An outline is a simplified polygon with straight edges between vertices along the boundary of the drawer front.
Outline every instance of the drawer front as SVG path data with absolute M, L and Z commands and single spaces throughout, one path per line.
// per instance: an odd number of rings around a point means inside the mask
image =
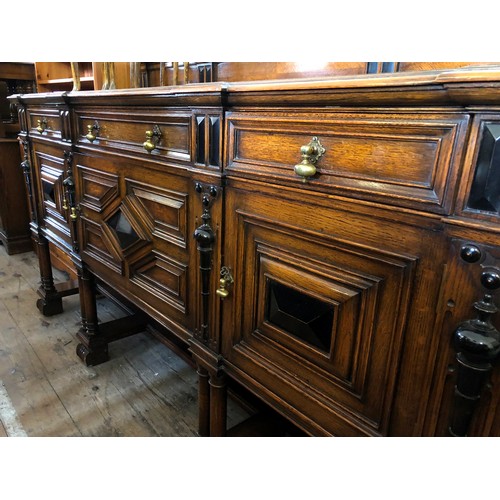
M 296 185 L 304 181 L 294 172 L 294 166 L 304 160 L 300 148 L 309 144 L 313 137 L 317 137 L 325 152 L 315 162 L 317 173 L 304 183 L 303 189 L 325 191 L 341 195 L 440 213 L 447 213 L 451 205 L 460 164 L 462 147 L 467 129 L 468 116 L 458 114 L 380 114 L 344 113 L 332 114 L 310 113 L 296 114 L 274 113 L 228 113 L 229 145 L 227 167 L 229 175 L 239 175 L 263 177 Z M 306 160 L 314 166 L 314 158 Z
M 127 110 L 107 108 L 107 111 L 97 110 L 76 110 L 78 128 L 77 133 L 78 142 L 84 146 L 92 145 L 96 147 L 118 151 L 125 154 L 130 153 L 143 155 L 188 163 L 192 161 L 191 146 L 191 114 L 179 112 L 155 113 L 150 110 Z M 144 145 L 148 139 L 152 149 L 148 151 Z M 147 136 L 146 132 L 152 132 L 151 137 Z
M 46 138 L 58 140 L 69 140 L 71 136 L 69 117 L 69 111 L 52 108 L 30 108 L 28 111 L 28 127 L 30 136 L 34 139 L 41 138 Z

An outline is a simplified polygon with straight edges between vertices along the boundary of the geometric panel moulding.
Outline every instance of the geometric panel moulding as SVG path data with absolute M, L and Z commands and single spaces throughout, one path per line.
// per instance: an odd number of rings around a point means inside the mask
M 127 219 L 119 209 L 106 223 L 115 231 L 121 247 L 124 249 L 128 247 L 134 243 L 140 240 L 139 236 L 136 233 L 132 227 Z
M 54 203 L 55 205 L 54 184 L 51 183 L 44 180 L 42 180 L 43 187 L 44 201 L 48 201 Z
M 265 320 L 284 330 L 294 336 L 326 352 L 330 351 L 332 336 L 332 331 L 334 315 L 334 306 L 272 280 L 267 279 L 267 284 Z
M 500 214 L 500 124 L 494 123 L 485 123 L 475 172 L 467 207 L 473 209 Z

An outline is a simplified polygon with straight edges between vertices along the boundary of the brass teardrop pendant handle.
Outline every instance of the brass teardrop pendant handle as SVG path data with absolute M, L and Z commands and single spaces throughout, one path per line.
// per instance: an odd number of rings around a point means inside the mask
M 295 173 L 302 178 L 304 183 L 311 177 L 315 175 L 317 170 L 315 165 L 319 158 L 324 154 L 326 150 L 320 143 L 318 138 L 315 135 L 308 144 L 301 147 L 302 161 L 294 167 Z
M 216 291 L 216 294 L 222 299 L 223 299 L 229 296 L 230 291 L 228 290 L 228 286 L 234 283 L 234 280 L 231 274 L 230 269 L 225 266 L 221 267 L 220 275 L 221 277 L 219 282 L 220 286 Z
M 45 118 L 37 120 L 37 125 L 36 130 L 41 134 L 46 130 L 48 123 L 46 119 L 47 118 Z
M 146 140 L 143 144 L 144 149 L 148 152 L 152 152 L 157 146 L 160 140 L 162 135 L 159 126 L 155 125 L 152 130 L 147 130 L 145 134 L 146 134 Z
M 99 133 L 100 129 L 100 127 L 97 121 L 95 121 L 94 124 L 88 124 L 87 127 L 88 132 L 87 133 L 85 137 L 92 143 L 97 137 Z

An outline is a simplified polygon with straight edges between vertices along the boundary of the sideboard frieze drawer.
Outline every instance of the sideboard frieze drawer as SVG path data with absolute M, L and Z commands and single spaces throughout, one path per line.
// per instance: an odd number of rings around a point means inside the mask
M 303 189 L 325 191 L 360 199 L 365 199 L 437 213 L 449 213 L 457 179 L 469 116 L 458 113 L 441 114 L 435 113 L 334 113 L 228 113 L 228 156 L 227 169 L 229 174 L 264 178 L 299 186 L 303 184 Z M 316 172 L 309 177 L 301 177 L 296 167 L 305 165 L 308 170 L 313 164 Z
M 69 111 L 62 111 L 57 108 L 34 108 L 28 110 L 28 126 L 30 136 L 34 139 L 40 139 L 38 138 L 59 140 L 62 139 L 69 139 L 70 134 L 69 129 Z
M 76 135 L 78 145 L 89 146 L 122 154 L 131 154 L 170 161 L 185 163 L 192 163 L 191 142 L 191 113 L 142 110 L 112 109 L 107 108 L 106 111 L 98 110 L 79 109 L 75 110 L 77 127 Z

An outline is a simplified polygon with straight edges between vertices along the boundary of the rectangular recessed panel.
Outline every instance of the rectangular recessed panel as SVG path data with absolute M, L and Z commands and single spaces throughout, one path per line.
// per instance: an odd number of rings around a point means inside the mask
M 49 202 L 54 205 L 55 205 L 55 203 L 54 184 L 44 179 L 42 179 L 42 183 L 43 197 L 45 202 Z

